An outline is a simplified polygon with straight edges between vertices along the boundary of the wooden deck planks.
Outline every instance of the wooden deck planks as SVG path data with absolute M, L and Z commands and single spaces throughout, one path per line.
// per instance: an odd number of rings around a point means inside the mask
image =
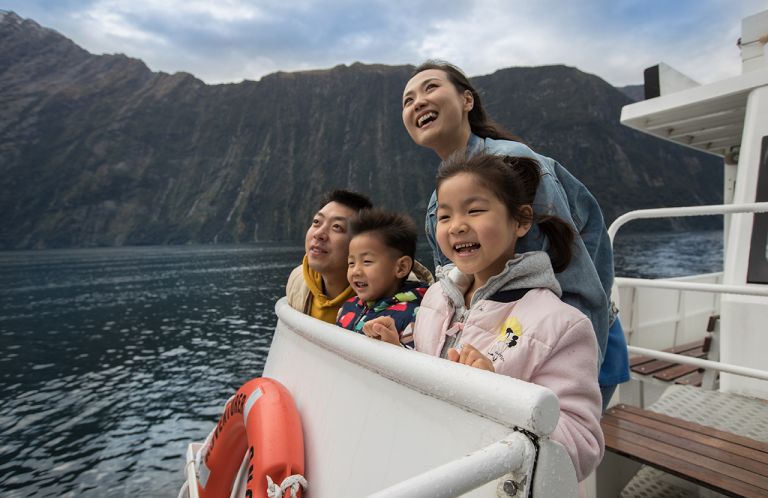
M 701 376 L 690 375 L 702 370 L 698 367 L 680 364 L 668 361 L 660 360 L 645 356 L 635 356 L 630 359 L 630 367 L 633 372 L 642 375 L 651 375 L 657 379 L 668 382 L 676 381 L 680 378 L 680 384 L 701 385 Z M 666 352 L 680 354 L 693 357 L 702 358 L 706 358 L 709 345 L 705 339 L 704 339 L 680 345 L 663 350 Z
M 654 412 L 624 405 L 619 405 L 608 410 L 602 421 L 607 449 L 718 491 L 733 496 L 758 497 L 768 496 L 768 444 L 733 434 Z

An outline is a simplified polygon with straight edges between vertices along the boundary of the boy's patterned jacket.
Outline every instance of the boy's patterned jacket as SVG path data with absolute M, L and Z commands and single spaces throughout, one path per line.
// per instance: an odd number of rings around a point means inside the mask
M 346 329 L 361 333 L 363 325 L 369 320 L 383 316 L 389 316 L 393 318 L 397 329 L 400 335 L 400 340 L 403 345 L 409 348 L 413 348 L 413 327 L 420 304 L 429 286 L 423 282 L 406 281 L 398 293 L 393 296 L 385 298 L 370 304 L 356 296 L 352 297 L 344 303 L 338 314 L 336 324 Z

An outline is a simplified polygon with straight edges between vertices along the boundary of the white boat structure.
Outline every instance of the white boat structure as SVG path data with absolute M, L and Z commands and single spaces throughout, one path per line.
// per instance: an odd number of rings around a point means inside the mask
M 657 96 L 622 108 L 621 124 L 657 137 L 724 158 L 724 205 L 645 210 L 624 214 L 609 229 L 612 240 L 621 226 L 634 219 L 708 215 L 724 215 L 724 263 L 722 272 L 675 279 L 616 279 L 614 294 L 619 296 L 622 320 L 633 361 L 656 360 L 640 366 L 645 375 L 633 371 L 633 380 L 621 386 L 616 400 L 644 411 L 620 407 L 618 418 L 609 412 L 603 423 L 608 451 L 592 482 L 597 497 L 629 497 L 768 496 L 768 361 L 764 353 L 768 348 L 768 104 L 768 60 L 765 49 L 768 38 L 768 10 L 743 19 L 741 39 L 742 74 L 702 86 L 663 64 L 646 71 L 646 92 L 655 90 Z M 708 350 L 674 354 L 663 350 L 683 350 L 706 336 Z M 666 372 L 655 369 L 675 364 Z
M 618 298 L 630 353 L 690 366 L 701 377 L 701 387 L 676 385 L 648 376 L 633 375 L 633 380 L 621 386 L 614 400 L 647 411 L 741 435 L 755 442 L 757 450 L 743 458 L 757 463 L 745 465 L 756 477 L 743 477 L 732 469 L 708 469 L 734 479 L 746 479 L 746 485 L 714 485 L 664 462 L 670 458 L 684 460 L 682 453 L 663 456 L 679 437 L 672 435 L 661 445 L 641 434 L 619 435 L 622 424 L 610 428 L 613 440 L 600 467 L 583 485 L 580 493 L 601 498 L 621 496 L 767 496 L 768 470 L 768 438 L 768 178 L 768 62 L 764 49 L 768 34 L 768 11 L 743 19 L 741 45 L 744 74 L 701 87 L 663 65 L 658 68 L 660 96 L 624 107 L 622 123 L 645 133 L 724 157 L 724 205 L 637 211 L 619 217 L 609 230 L 612 238 L 623 224 L 635 219 L 719 214 L 724 216 L 724 267 L 722 272 L 675 279 L 617 279 L 613 297 Z M 279 319 L 263 375 L 281 381 L 294 396 L 303 423 L 308 488 L 304 496 L 314 498 L 347 497 L 576 497 L 580 492 L 571 461 L 562 446 L 548 438 L 559 417 L 558 399 L 546 388 L 380 343 L 355 334 L 339 334 L 336 328 L 296 312 L 282 298 L 275 307 Z M 706 359 L 662 351 L 706 336 L 712 337 Z M 197 497 L 199 443 L 189 445 L 186 494 Z M 244 496 L 242 472 L 232 491 L 232 497 Z M 695 452 L 706 443 L 677 444 Z M 640 449 L 636 455 L 621 447 L 625 442 Z M 647 432 L 666 430 L 648 426 Z

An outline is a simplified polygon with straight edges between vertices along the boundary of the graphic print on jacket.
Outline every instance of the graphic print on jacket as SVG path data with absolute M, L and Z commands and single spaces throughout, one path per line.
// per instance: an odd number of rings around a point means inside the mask
M 523 327 L 519 320 L 514 316 L 510 316 L 502 324 L 494 346 L 488 351 L 488 355 L 494 363 L 498 361 L 504 361 L 504 354 L 507 350 L 516 346 L 523 333 Z

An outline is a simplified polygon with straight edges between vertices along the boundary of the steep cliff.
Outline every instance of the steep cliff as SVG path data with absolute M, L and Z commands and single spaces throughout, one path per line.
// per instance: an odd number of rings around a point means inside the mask
M 11 13 L 0 13 L 0 223 L 0 249 L 108 245 L 232 242 L 301 238 L 319 197 L 330 188 L 345 187 L 369 193 L 377 204 L 409 212 L 418 222 L 422 219 L 438 162 L 436 155 L 413 144 L 400 123 L 400 95 L 413 67 L 356 64 L 317 71 L 272 74 L 257 82 L 209 86 L 189 75 L 151 72 L 141 61 L 121 55 L 91 55 L 58 33 Z M 631 208 L 716 202 L 721 198 L 722 171 L 718 159 L 682 150 L 625 129 L 618 122 L 619 110 L 631 99 L 599 78 L 565 66 L 507 69 L 472 79 L 484 95 L 488 112 L 542 153 L 558 158 L 594 192 L 609 220 Z

